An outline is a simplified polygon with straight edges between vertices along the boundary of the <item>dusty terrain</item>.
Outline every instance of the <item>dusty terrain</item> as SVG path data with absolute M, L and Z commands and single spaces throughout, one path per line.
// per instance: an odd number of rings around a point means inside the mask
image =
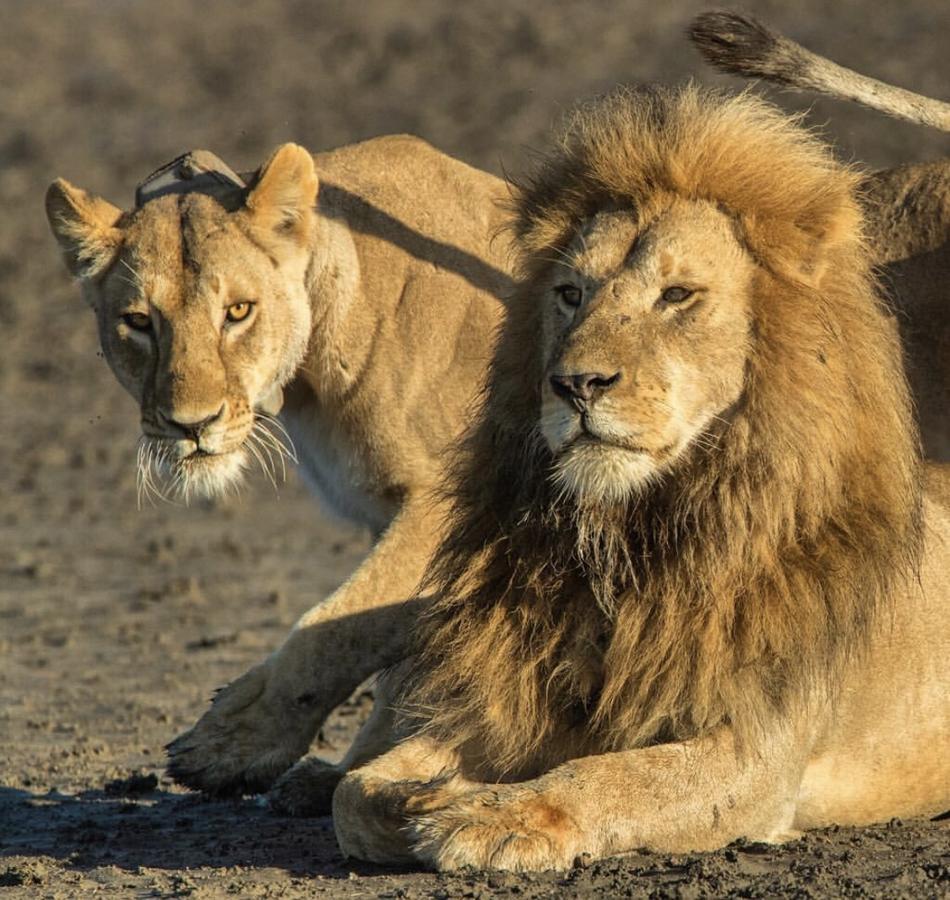
M 188 147 L 211 148 L 238 169 L 253 168 L 279 141 L 294 140 L 318 150 L 385 132 L 412 131 L 478 166 L 515 173 L 557 114 L 574 99 L 627 80 L 713 79 L 680 35 L 698 5 L 685 2 L 479 0 L 466 4 L 365 0 L 361 3 L 259 0 L 238 4 L 181 0 L 5 0 L 0 34 L 0 806 L 0 896 L 364 896 L 925 897 L 950 896 L 950 822 L 894 822 L 874 828 L 817 833 L 785 847 L 738 846 L 705 857 L 627 857 L 572 871 L 525 877 L 473 873 L 446 877 L 349 864 L 338 856 L 329 819 L 294 821 L 271 814 L 258 799 L 213 803 L 177 790 L 163 778 L 163 745 L 203 711 L 209 694 L 273 648 L 300 612 L 343 580 L 369 546 L 366 536 L 324 517 L 292 476 L 278 494 L 255 482 L 235 501 L 197 507 L 136 508 L 133 465 L 138 415 L 98 356 L 93 322 L 64 273 L 41 213 L 46 184 L 59 174 L 128 206 L 136 180 Z M 804 0 L 794 5 L 750 0 L 745 5 L 813 47 L 878 76 L 944 98 L 950 97 L 950 4 L 937 0 L 882 4 Z M 843 155 L 877 166 L 947 154 L 950 139 L 824 101 L 813 106 L 812 121 L 826 124 Z M 359 695 L 338 713 L 321 736 L 327 754 L 339 751 L 368 705 Z M 789 108 L 805 108 L 807 101 L 784 97 Z

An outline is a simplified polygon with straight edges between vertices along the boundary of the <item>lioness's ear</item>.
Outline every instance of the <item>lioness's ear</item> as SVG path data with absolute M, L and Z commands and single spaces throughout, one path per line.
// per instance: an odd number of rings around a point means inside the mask
M 80 279 L 94 279 L 103 273 L 113 261 L 121 243 L 121 231 L 115 226 L 123 212 L 106 201 L 75 187 L 62 178 L 50 184 L 46 197 L 45 206 L 50 227 L 62 250 L 70 273 Z
M 311 154 L 299 145 L 288 143 L 279 147 L 263 165 L 246 200 L 246 205 L 256 224 L 262 227 L 294 236 L 303 236 L 310 222 L 317 195 L 318 182 Z

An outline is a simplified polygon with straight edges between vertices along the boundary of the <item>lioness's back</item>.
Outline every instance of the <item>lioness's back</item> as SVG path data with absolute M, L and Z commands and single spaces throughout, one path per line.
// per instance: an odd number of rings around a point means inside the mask
M 502 180 L 448 156 L 420 138 L 410 135 L 389 135 L 314 155 L 314 160 L 321 182 L 321 196 L 328 192 L 355 213 L 349 222 L 353 228 L 365 227 L 367 233 L 376 234 L 382 229 L 391 229 L 387 236 L 417 257 L 427 250 L 424 238 L 444 243 L 461 251 L 459 263 L 466 271 L 479 272 L 507 285 L 508 262 L 505 241 L 492 239 L 506 221 L 501 203 L 508 197 Z M 485 262 L 497 266 L 498 272 L 486 272 Z M 405 229 L 418 233 L 415 241 Z M 469 253 L 477 259 L 464 258 Z

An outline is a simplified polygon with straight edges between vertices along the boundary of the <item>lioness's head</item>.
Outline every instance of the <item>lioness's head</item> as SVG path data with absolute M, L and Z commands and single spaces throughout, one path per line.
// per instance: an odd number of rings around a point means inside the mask
M 143 437 L 139 455 L 140 483 L 146 491 L 156 487 L 155 474 L 164 473 L 176 494 L 214 495 L 236 482 L 249 460 L 256 458 L 266 470 L 286 448 L 268 425 L 279 406 L 281 387 L 290 380 L 306 352 L 311 323 L 311 308 L 306 283 L 317 181 L 310 153 L 289 143 L 279 148 L 252 179 L 250 188 L 208 193 L 195 190 L 158 195 L 127 214 L 61 179 L 50 185 L 46 200 L 47 216 L 72 274 L 79 279 L 83 296 L 96 313 L 102 350 L 118 380 L 140 404 Z

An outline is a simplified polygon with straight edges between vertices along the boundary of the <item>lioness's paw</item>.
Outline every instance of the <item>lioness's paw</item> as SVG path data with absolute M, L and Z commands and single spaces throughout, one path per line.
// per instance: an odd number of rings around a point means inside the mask
M 344 774 L 340 767 L 329 763 L 316 757 L 305 757 L 278 778 L 268 795 L 269 806 L 275 811 L 282 814 L 298 817 L 315 817 L 329 815 L 331 811 L 333 793 Z
M 264 791 L 307 750 L 316 727 L 309 710 L 303 709 L 296 714 L 292 704 L 276 700 L 269 687 L 269 671 L 266 663 L 255 667 L 221 690 L 214 699 L 211 707 L 192 728 L 167 745 L 169 775 L 181 785 L 216 796 Z
M 453 870 L 468 866 L 480 869 L 498 869 L 514 871 L 534 871 L 569 868 L 583 850 L 576 825 L 571 818 L 537 793 L 524 791 L 509 797 L 507 791 L 486 790 L 459 799 L 445 807 L 414 817 L 410 825 L 414 853 L 417 858 L 441 870 Z

